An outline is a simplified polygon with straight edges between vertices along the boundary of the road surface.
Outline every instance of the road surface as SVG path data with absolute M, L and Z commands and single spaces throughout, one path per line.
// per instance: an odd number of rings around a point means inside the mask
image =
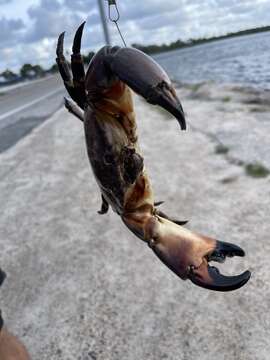
M 1 111 L 0 118 L 0 153 L 6 150 L 18 142 L 21 138 L 25 136 L 49 117 L 60 107 L 63 102 L 64 89 L 58 75 L 56 75 L 37 81 L 31 82 L 26 85 L 17 87 L 11 87 L 11 89 L 0 93 L 0 107 Z

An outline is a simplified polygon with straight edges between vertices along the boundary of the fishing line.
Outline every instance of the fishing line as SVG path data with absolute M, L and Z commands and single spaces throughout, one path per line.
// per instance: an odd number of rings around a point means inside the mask
M 116 1 L 117 0 L 107 0 L 108 2 L 108 8 L 109 20 L 115 24 L 119 34 L 122 40 L 125 47 L 127 47 L 126 43 L 119 27 L 118 22 L 120 18 L 120 15 Z M 112 8 L 114 7 L 116 12 L 116 16 L 114 17 L 113 18 L 112 12 Z

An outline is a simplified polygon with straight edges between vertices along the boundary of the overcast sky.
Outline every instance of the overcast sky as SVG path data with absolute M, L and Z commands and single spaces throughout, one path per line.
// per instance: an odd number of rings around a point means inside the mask
M 128 43 L 155 43 L 159 44 L 166 43 L 179 39 L 186 39 L 217 35 L 248 28 L 266 25 L 270 25 L 270 0 L 117 0 L 121 15 L 120 26 Z M 103 34 L 96 0 L 0 0 L 0 72 L 8 68 L 16 71 L 24 63 L 40 64 L 46 68 L 54 63 L 56 39 L 59 33 L 66 30 L 66 41 L 67 49 L 70 49 L 72 37 L 77 27 L 83 20 L 88 20 L 83 40 L 83 48 L 86 53 L 103 45 Z M 113 23 L 109 29 L 114 44 L 121 44 Z M 106 7 L 107 14 L 107 1 L 103 0 Z

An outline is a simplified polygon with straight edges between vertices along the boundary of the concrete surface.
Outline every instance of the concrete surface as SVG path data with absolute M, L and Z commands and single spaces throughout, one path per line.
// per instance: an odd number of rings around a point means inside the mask
M 163 210 L 182 219 L 191 219 L 188 227 L 202 233 L 239 244 L 246 250 L 247 256 L 243 259 L 229 259 L 225 265 L 219 266 L 226 273 L 237 273 L 249 269 L 253 272 L 250 282 L 240 290 L 226 294 L 207 291 L 179 279 L 161 263 L 147 246 L 128 231 L 112 211 L 102 217 L 96 213 L 100 206 L 100 195 L 87 161 L 82 124 L 63 109 L 12 148 L 0 155 L 1 265 L 9 276 L 1 290 L 1 306 L 6 322 L 10 329 L 23 340 L 35 360 L 139 360 L 143 359 L 152 360 L 268 360 L 270 351 L 269 329 L 270 323 L 269 250 L 269 213 L 270 185 L 269 177 L 258 179 L 246 176 L 243 166 L 235 165 L 224 156 L 215 154 L 216 139 L 204 129 L 222 127 L 217 107 L 221 104 L 227 120 L 226 124 L 251 121 L 254 114 L 242 111 L 234 112 L 232 118 L 226 112 L 226 104 L 216 101 L 193 99 L 189 92 L 180 91 L 191 128 L 185 133 L 180 131 L 177 122 L 168 120 L 163 113 L 137 99 L 138 124 L 147 168 L 153 183 L 157 200 L 164 200 Z
M 0 106 L 1 110 L 0 117 L 0 153 L 5 151 L 14 145 L 23 137 L 27 135 L 35 128 L 45 121 L 49 117 L 63 104 L 63 97 L 65 91 L 58 75 L 57 75 L 24 84 L 18 84 L 5 91 L 0 93 Z

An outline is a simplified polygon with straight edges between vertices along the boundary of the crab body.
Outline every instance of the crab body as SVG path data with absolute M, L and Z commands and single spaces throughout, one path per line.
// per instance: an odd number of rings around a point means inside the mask
M 106 69 L 105 65 L 101 65 L 101 70 L 102 76 L 100 80 L 100 74 L 95 70 L 97 65 L 101 63 L 104 57 L 104 52 L 109 53 L 113 48 L 104 47 L 95 56 L 89 67 L 86 77 L 86 86 L 88 93 L 88 98 L 89 102 L 94 104 L 93 108 L 90 106 L 85 110 L 84 121 L 85 133 L 88 155 L 95 177 L 104 198 L 114 211 L 121 215 L 130 210 L 134 210 L 143 203 L 148 201 L 153 202 L 149 186 L 149 196 L 146 198 L 145 194 L 138 193 L 141 189 L 140 183 L 149 181 L 144 171 L 143 158 L 140 153 L 137 138 L 136 123 L 131 90 L 127 85 L 113 75 L 106 73 Z M 107 77 L 104 85 L 104 74 L 106 74 Z M 98 88 L 95 84 L 100 84 Z
M 63 52 L 64 32 L 59 36 L 57 48 L 57 63 L 66 88 L 74 103 L 66 99 L 65 104 L 68 110 L 84 122 L 85 136 L 88 155 L 93 172 L 101 192 L 102 202 L 100 214 L 105 214 L 110 207 L 121 217 L 125 224 L 134 234 L 147 243 L 161 261 L 182 279 L 189 279 L 197 285 L 210 289 L 223 291 L 234 290 L 244 285 L 250 277 L 249 270 L 238 276 L 223 277 L 215 267 L 208 266 L 209 260 L 223 261 L 226 256 L 244 256 L 244 251 L 236 245 L 219 241 L 194 233 L 183 227 L 186 222 L 173 219 L 157 209 L 150 182 L 145 169 L 143 158 L 138 145 L 137 129 L 132 97 L 132 90 L 142 96 L 151 104 L 160 106 L 172 114 L 178 121 L 182 130 L 187 129 L 183 110 L 174 88 L 167 74 L 153 59 L 136 49 L 105 46 L 96 53 L 90 62 L 86 75 L 80 51 L 84 22 L 78 29 L 75 35 L 71 60 L 72 77 Z

